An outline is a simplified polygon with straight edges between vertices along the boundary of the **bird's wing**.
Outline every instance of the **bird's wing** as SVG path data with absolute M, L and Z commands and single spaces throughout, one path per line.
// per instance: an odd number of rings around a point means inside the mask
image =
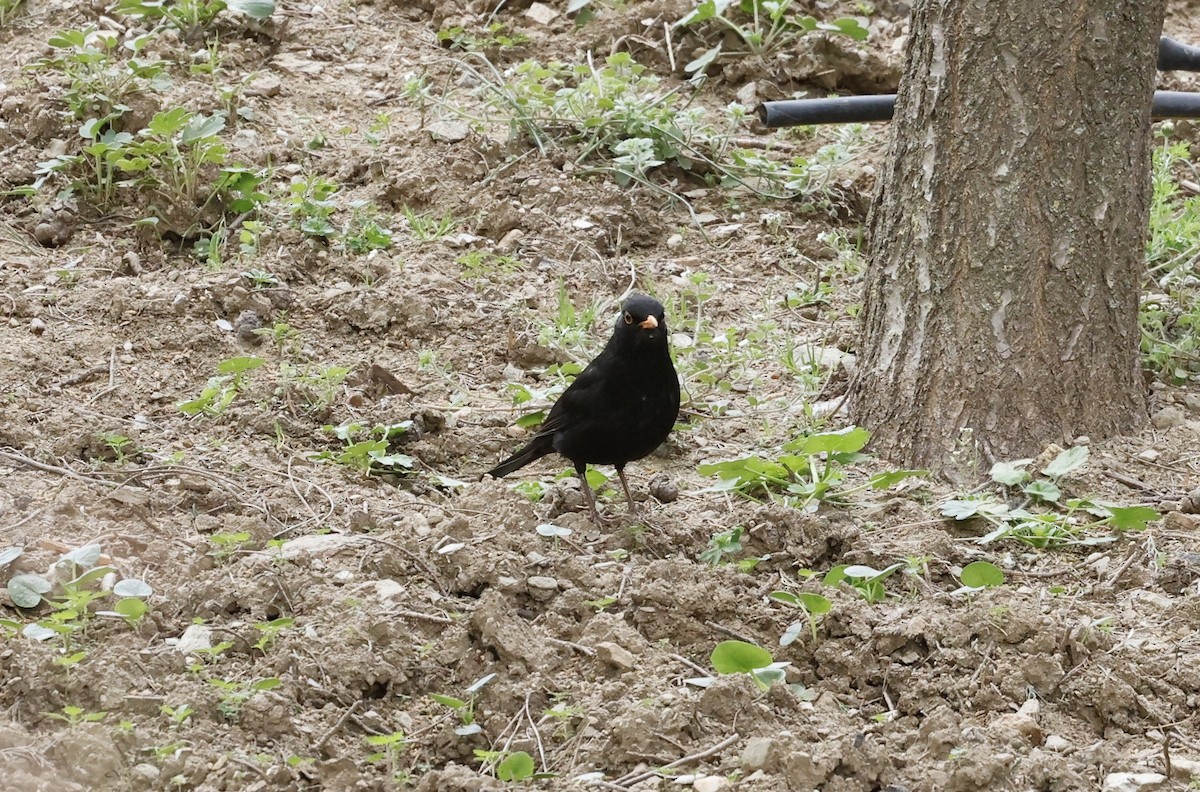
M 582 407 L 589 399 L 588 393 L 602 383 L 606 364 L 602 362 L 606 357 L 607 349 L 599 355 L 581 372 L 553 405 L 547 417 L 540 427 L 536 436 L 552 435 L 568 427 L 573 420 L 577 421 L 581 417 Z

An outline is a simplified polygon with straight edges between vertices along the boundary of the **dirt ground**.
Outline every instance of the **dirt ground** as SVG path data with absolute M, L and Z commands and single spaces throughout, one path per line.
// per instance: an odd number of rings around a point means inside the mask
M 24 550 L 0 572 L 45 574 L 66 551 L 98 543 L 111 578 L 144 580 L 153 590 L 141 620 L 75 614 L 70 632 L 39 640 L 22 632 L 53 608 L 18 609 L 0 592 L 0 763 L 4 790 L 471 790 L 504 788 L 498 765 L 521 751 L 532 757 L 540 788 L 767 790 L 1187 789 L 1200 785 L 1200 523 L 1188 495 L 1200 486 L 1200 389 L 1153 383 L 1155 422 L 1143 435 L 1091 443 L 1089 463 L 1060 482 L 1071 495 L 1155 507 L 1164 518 L 1105 542 L 1039 550 L 1013 540 L 980 544 L 986 525 L 940 516 L 950 487 L 920 478 L 812 511 L 716 491 L 701 464 L 777 449 L 807 431 L 844 425 L 836 411 L 856 349 L 857 244 L 888 129 L 878 124 L 838 175 L 831 205 L 765 200 L 682 171 L 659 182 L 688 199 L 690 211 L 664 192 L 582 172 L 569 145 L 542 152 L 485 111 L 475 75 L 486 61 L 501 72 L 527 58 L 576 64 L 624 50 L 669 84 L 683 86 L 681 65 L 704 49 L 665 28 L 691 7 L 682 0 L 596 1 L 597 18 L 577 28 L 558 1 L 549 20 L 527 2 L 283 2 L 269 21 L 223 18 L 215 73 L 184 69 L 207 58 L 206 43 L 163 35 L 153 53 L 176 63 L 170 87 L 131 102 L 133 117 L 178 105 L 202 113 L 233 109 L 223 133 L 230 161 L 272 170 L 270 190 L 317 174 L 338 183 L 336 223 L 365 201 L 393 233 L 393 245 L 364 255 L 302 233 L 274 197 L 254 251 L 198 261 L 186 228 L 145 229 L 132 201 L 100 214 L 51 193 L 0 198 L 0 545 Z M 686 391 L 682 423 L 661 451 L 627 469 L 647 519 L 634 522 L 610 487 L 601 500 L 612 525 L 594 527 L 561 458 L 546 459 L 501 482 L 477 478 L 526 435 L 514 421 L 554 398 L 554 365 L 586 362 L 608 335 L 619 297 L 631 286 L 664 299 Z M 54 31 L 93 25 L 129 37 L 137 23 L 96 4 L 33 0 L 0 29 L 0 188 L 30 184 L 38 163 L 76 144 L 59 79 L 22 68 L 46 55 Z M 725 62 L 697 94 L 697 107 L 784 97 L 800 90 L 889 91 L 899 75 L 906 4 L 805 5 L 822 19 L 871 10 L 866 43 L 812 36 L 778 54 Z M 411 424 L 387 448 L 412 459 L 412 472 L 375 475 L 314 455 L 346 447 L 326 426 Z M 784 681 L 762 690 L 748 674 L 712 676 L 711 651 L 731 638 L 756 643 L 787 664 Z M 878 602 L 798 573 L 854 563 L 881 569 L 902 563 Z M 260 357 L 219 414 L 188 416 L 178 406 L 199 397 L 223 360 Z M 735 133 L 749 146 L 809 156 L 840 133 L 766 133 L 747 124 Z M 494 21 L 518 36 L 471 55 L 436 35 L 456 27 L 481 33 Z M 801 611 L 768 597 L 777 590 L 822 593 L 832 604 L 811 633 Z M 982 559 L 1004 570 L 1004 586 L 957 595 L 961 567 Z M 1166 32 L 1200 43 L 1194 7 L 1173 4 Z M 440 101 L 421 105 L 404 94 L 418 74 Z M 449 218 L 447 234 L 423 240 L 418 217 Z M 849 467 L 851 484 L 889 467 L 871 459 Z M 713 537 L 741 527 L 740 543 L 713 554 Z M 1170 74 L 1161 87 L 1196 90 L 1195 76 Z

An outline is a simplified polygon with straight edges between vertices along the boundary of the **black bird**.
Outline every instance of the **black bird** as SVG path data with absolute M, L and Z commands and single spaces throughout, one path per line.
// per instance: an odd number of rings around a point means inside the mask
M 668 349 L 668 332 L 663 305 L 651 297 L 635 294 L 625 301 L 613 333 L 603 351 L 576 378 L 555 403 L 534 437 L 519 451 L 484 475 L 501 477 L 555 451 L 574 463 L 593 521 L 601 522 L 586 476 L 587 464 L 615 465 L 631 511 L 636 510 L 623 472 L 626 463 L 646 457 L 665 440 L 677 419 L 680 405 L 680 387 Z

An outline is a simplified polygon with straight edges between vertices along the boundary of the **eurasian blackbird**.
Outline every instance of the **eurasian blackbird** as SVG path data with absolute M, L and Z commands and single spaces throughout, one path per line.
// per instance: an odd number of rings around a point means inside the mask
M 680 404 L 680 387 L 668 349 L 668 332 L 663 305 L 651 297 L 635 294 L 625 301 L 613 333 L 603 351 L 576 378 L 555 403 L 536 434 L 523 448 L 484 475 L 501 477 L 555 451 L 574 463 L 593 521 L 602 522 L 586 478 L 587 464 L 615 465 L 631 511 L 636 510 L 624 473 L 625 464 L 649 455 L 667 438 L 677 418 Z

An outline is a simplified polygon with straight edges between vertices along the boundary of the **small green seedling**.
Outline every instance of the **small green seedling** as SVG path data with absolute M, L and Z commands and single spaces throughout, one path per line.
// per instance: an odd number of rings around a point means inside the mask
M 311 455 L 311 459 L 330 461 L 356 469 L 365 475 L 384 472 L 399 473 L 407 472 L 414 466 L 412 457 L 399 453 L 389 452 L 389 445 L 393 439 L 404 436 L 414 423 L 410 420 L 392 424 L 381 424 L 368 428 L 362 424 L 351 422 L 336 427 L 328 425 L 322 428 L 340 439 L 347 445 L 340 452 L 324 451 Z M 368 435 L 368 439 L 354 440 L 364 433 Z
M 753 499 L 781 500 L 784 504 L 806 511 L 816 511 L 822 503 L 845 504 L 849 495 L 868 488 L 879 490 L 890 487 L 907 478 L 926 475 L 926 471 L 910 470 L 889 471 L 872 476 L 867 483 L 851 487 L 845 486 L 845 466 L 868 458 L 859 451 L 869 442 L 870 432 L 861 428 L 852 426 L 841 430 L 807 435 L 782 446 L 785 453 L 773 459 L 755 455 L 722 462 L 699 465 L 698 472 L 704 476 L 718 476 L 719 483 L 703 491 L 710 492 L 734 492 Z
M 1144 531 L 1150 521 L 1159 519 L 1159 513 L 1152 508 L 1143 506 L 1124 507 L 1105 502 L 1078 498 L 1062 498 L 1062 478 L 1086 465 L 1089 450 L 1086 446 L 1077 446 L 1061 452 L 1041 471 L 1044 477 L 1034 478 L 1026 468 L 1033 461 L 1029 459 L 995 463 L 990 471 L 992 480 L 1009 492 L 1017 492 L 1026 499 L 1015 507 L 989 493 L 948 500 L 941 505 L 941 514 L 959 521 L 980 517 L 994 528 L 976 541 L 987 544 L 1004 539 L 1013 539 L 1038 549 L 1077 545 L 1094 545 L 1114 542 L 1117 537 L 1111 533 L 1098 536 L 1094 529 L 1107 527 L 1119 533 L 1127 531 Z
M 238 532 L 221 532 L 210 535 L 207 540 L 214 546 L 209 555 L 218 560 L 225 560 L 235 553 L 241 551 L 251 540 L 253 535 L 248 531 L 240 531 Z
M 989 562 L 980 561 L 969 564 L 963 568 L 960 577 L 962 586 L 951 593 L 956 595 L 971 594 L 989 588 L 998 587 L 1004 584 L 1005 578 L 1001 569 Z
M 222 414 L 245 387 L 247 374 L 263 365 L 266 361 L 257 357 L 234 357 L 218 363 L 218 375 L 209 379 L 206 386 L 197 399 L 180 403 L 177 408 L 187 416 L 217 416 Z
M 390 734 L 376 735 L 371 735 L 364 738 L 365 742 L 372 747 L 383 749 L 367 756 L 367 760 L 371 762 L 387 761 L 390 775 L 394 778 L 400 773 L 398 761 L 401 754 L 408 744 L 407 740 L 402 732 L 397 731 Z
M 820 617 L 830 611 L 832 606 L 830 600 L 823 596 L 818 594 L 803 592 L 796 594 L 785 591 L 777 591 L 770 594 L 771 599 L 798 607 L 804 610 L 813 641 L 817 641 L 817 627 Z M 799 635 L 804 625 L 800 622 L 795 622 L 788 627 L 780 639 L 780 646 L 787 646 L 794 642 Z
M 784 680 L 784 669 L 789 666 L 789 662 L 775 662 L 770 652 L 754 644 L 737 640 L 723 641 L 716 646 L 710 656 L 710 661 L 714 669 L 720 674 L 749 674 L 761 690 L 767 690 L 771 685 Z M 713 677 L 686 679 L 687 683 L 700 687 L 708 687 L 716 679 Z
M 882 583 L 897 571 L 905 568 L 905 564 L 901 562 L 889 566 L 882 570 L 878 570 L 866 565 L 841 565 L 833 567 L 822 580 L 823 584 L 834 587 L 844 581 L 850 584 L 868 602 L 873 603 L 882 601 L 888 597 Z
M 253 626 L 261 632 L 259 640 L 255 643 L 253 648 L 260 650 L 265 655 L 282 631 L 294 626 L 295 620 L 289 617 L 282 617 L 267 622 L 257 623 Z
M 475 721 L 475 708 L 476 694 L 485 686 L 496 678 L 496 674 L 492 673 L 480 678 L 466 689 L 467 700 L 440 694 L 429 694 L 432 700 L 453 710 L 462 723 L 453 730 L 455 734 L 463 737 L 477 734 L 482 730 L 480 725 Z
M 176 708 L 166 704 L 161 705 L 160 709 L 161 713 L 168 716 L 171 726 L 177 728 L 185 724 L 188 719 L 193 715 L 195 711 L 191 705 L 185 703 Z
M 208 683 L 217 688 L 221 693 L 221 700 L 217 707 L 228 722 L 236 722 L 239 717 L 242 706 L 258 693 L 275 689 L 281 686 L 281 679 L 270 677 L 249 682 L 235 681 L 213 678 L 207 679 Z
M 743 526 L 736 526 L 725 531 L 714 533 L 709 541 L 708 547 L 701 552 L 699 557 L 701 561 L 711 566 L 716 566 L 726 563 L 743 550 L 743 545 L 741 540 L 744 530 Z

